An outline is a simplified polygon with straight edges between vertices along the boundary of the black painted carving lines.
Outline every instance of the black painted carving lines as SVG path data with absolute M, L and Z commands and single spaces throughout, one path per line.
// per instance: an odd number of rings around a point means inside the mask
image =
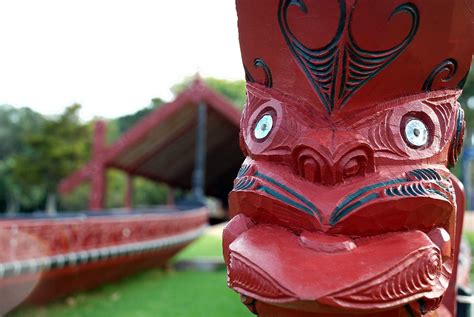
M 254 66 L 257 68 L 262 68 L 265 74 L 265 80 L 263 84 L 268 88 L 272 88 L 273 86 L 273 80 L 272 73 L 270 68 L 263 59 L 257 57 L 254 61 Z M 250 72 L 244 64 L 244 66 L 245 74 L 247 83 L 248 82 L 252 82 L 250 83 L 256 82 L 254 78 L 251 74 Z
M 297 6 L 305 15 L 309 12 L 304 0 L 281 0 L 278 19 L 281 31 L 290 50 L 313 88 L 321 100 L 329 114 L 336 108 L 342 108 L 358 90 L 395 60 L 408 46 L 416 35 L 419 25 L 419 13 L 417 7 L 411 3 L 406 3 L 399 6 L 393 11 L 388 20 L 401 13 L 409 14 L 412 19 L 411 29 L 401 43 L 387 50 L 371 51 L 361 48 L 356 42 L 351 30 L 352 14 L 355 6 L 346 6 L 346 0 L 339 0 L 340 15 L 338 27 L 332 40 L 324 47 L 313 49 L 306 47 L 291 31 L 288 21 L 288 10 L 290 6 Z
M 422 90 L 426 92 L 431 91 L 435 79 L 443 72 L 447 72 L 445 77 L 441 79 L 443 82 L 447 82 L 452 79 L 454 75 L 456 75 L 458 68 L 458 64 L 456 60 L 452 58 L 448 58 L 435 67 L 435 68 L 430 74 L 423 85 Z M 458 85 L 465 85 L 462 82 Z M 467 74 L 466 77 L 467 80 Z

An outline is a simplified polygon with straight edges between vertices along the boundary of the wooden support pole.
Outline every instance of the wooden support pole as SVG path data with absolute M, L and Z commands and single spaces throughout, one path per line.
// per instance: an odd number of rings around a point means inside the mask
M 89 203 L 90 210 L 97 211 L 103 210 L 105 207 L 105 202 L 107 186 L 106 171 L 106 165 L 104 161 L 104 155 L 107 149 L 106 140 L 106 123 L 103 121 L 97 121 L 94 128 L 93 148 L 92 159 L 91 185 Z
M 124 203 L 124 207 L 129 210 L 132 210 L 133 208 L 133 189 L 134 191 L 133 182 L 134 178 L 133 175 L 127 173 L 126 186 L 125 196 Z
M 95 211 L 102 211 L 105 207 L 105 203 L 107 183 L 106 174 L 106 168 L 101 162 L 97 162 L 93 167 L 93 172 L 91 176 L 91 180 L 90 197 L 89 206 L 90 210 Z
M 196 134 L 195 157 L 195 165 L 193 175 L 193 193 L 194 199 L 198 202 L 204 202 L 205 176 L 206 152 L 206 133 L 207 105 L 203 102 L 201 102 L 198 107 L 198 112 Z
M 175 189 L 173 187 L 169 186 L 168 188 L 167 197 L 167 205 L 171 206 L 175 205 Z

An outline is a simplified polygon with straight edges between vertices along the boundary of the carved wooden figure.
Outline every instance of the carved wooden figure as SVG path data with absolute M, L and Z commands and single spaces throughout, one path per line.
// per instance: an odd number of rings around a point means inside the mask
M 247 156 L 229 196 L 230 209 L 235 216 L 225 229 L 223 239 L 229 286 L 242 295 L 242 300 L 255 315 L 272 317 L 307 316 L 455 316 L 455 280 L 463 207 L 462 187 L 447 169 L 456 162 L 461 149 L 465 123 L 458 99 L 470 67 L 473 49 L 473 1 L 467 0 L 237 0 L 242 57 L 246 72 L 248 99 L 241 122 L 241 147 Z

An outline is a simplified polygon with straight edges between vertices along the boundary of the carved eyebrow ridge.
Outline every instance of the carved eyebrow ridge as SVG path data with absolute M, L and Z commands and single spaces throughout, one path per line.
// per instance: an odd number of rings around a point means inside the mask
M 353 203 L 356 199 L 369 192 L 375 189 L 384 187 L 388 185 L 391 185 L 408 182 L 409 180 L 405 178 L 396 179 L 367 186 L 346 197 L 342 203 L 336 207 L 330 218 L 330 225 L 335 225 L 338 221 L 349 213 L 354 209 L 364 203 L 366 203 L 379 197 L 379 195 L 374 193 L 357 201 Z

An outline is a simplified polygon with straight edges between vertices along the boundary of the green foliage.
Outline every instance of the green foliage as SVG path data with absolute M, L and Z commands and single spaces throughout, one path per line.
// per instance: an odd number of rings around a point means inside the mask
M 211 77 L 208 77 L 202 80 L 211 88 L 217 91 L 230 100 L 234 105 L 240 109 L 242 109 L 246 101 L 246 92 L 245 90 L 246 84 L 244 80 L 238 80 L 234 81 L 222 79 L 219 79 Z M 183 81 L 172 86 L 171 91 L 176 95 L 184 90 L 191 84 L 195 77 L 186 77 Z
M 40 187 L 44 190 L 44 194 L 55 194 L 57 186 L 60 180 L 75 170 L 87 161 L 91 145 L 91 132 L 88 127 L 80 122 L 78 115 L 80 105 L 77 104 L 66 108 L 65 112 L 56 118 L 46 119 L 36 132 L 30 131 L 25 132 L 23 136 L 23 143 L 26 148 L 24 151 L 13 156 L 14 162 L 12 171 L 14 179 L 25 188 Z
M 133 195 L 134 201 L 134 205 L 138 207 L 143 206 L 147 206 L 162 205 L 166 203 L 168 191 L 168 186 L 164 184 L 156 183 L 141 177 L 135 177 L 134 180 L 134 191 Z
M 134 177 L 133 182 L 134 182 L 133 203 L 135 207 L 161 205 L 166 203 L 168 188 L 166 185 L 156 183 L 140 177 Z M 119 170 L 109 170 L 107 173 L 107 179 L 108 187 L 107 192 L 106 207 L 109 209 L 124 208 L 124 197 L 126 189 L 127 177 L 125 173 Z
M 78 186 L 75 190 L 70 193 L 66 194 L 62 194 L 59 198 L 59 209 L 62 211 L 84 211 L 88 210 L 90 189 L 90 183 L 86 182 Z
M 175 258 L 175 260 L 180 260 L 197 258 L 202 257 L 223 257 L 222 245 L 222 241 L 220 236 L 210 235 L 212 234 L 207 234 L 194 242 L 184 250 L 178 254 Z
M 152 100 L 149 106 L 139 110 L 132 114 L 119 117 L 119 118 L 110 121 L 108 126 L 108 130 L 110 130 L 107 140 L 111 143 L 128 130 L 153 111 L 164 103 L 162 99 L 156 98 Z
M 468 127 L 474 127 L 474 108 L 472 109 L 468 107 L 468 102 L 469 98 L 474 97 L 474 67 L 472 66 L 471 65 L 471 70 L 466 82 L 463 93 L 460 98 L 459 100 L 465 112 L 465 116 L 466 122 Z
M 44 121 L 42 115 L 28 108 L 14 108 L 8 105 L 0 106 L 0 160 L 4 160 L 13 154 L 16 153 L 25 151 L 26 147 L 22 139 L 26 133 L 38 133 Z
M 468 241 L 471 247 L 472 253 L 474 253 L 474 232 L 471 232 L 469 231 L 464 233 L 464 236 Z M 470 277 L 471 275 L 471 281 L 473 281 L 474 279 L 474 266 L 471 267 L 471 272 Z
M 107 187 L 106 204 L 106 208 L 109 209 L 124 208 L 124 196 L 126 188 L 126 174 L 121 171 L 109 169 L 107 172 Z
M 467 79 L 465 84 L 463 93 L 459 100 L 464 110 L 467 129 L 465 139 L 464 146 L 474 146 L 472 143 L 471 138 L 473 132 L 474 122 L 474 99 L 471 99 L 471 107 L 468 106 L 470 98 L 474 98 L 474 66 L 471 66 L 470 74 Z M 456 165 L 451 171 L 455 175 L 459 178 L 463 179 L 462 175 L 460 160 Z M 471 173 L 474 173 L 472 170 Z
M 5 105 L 0 107 L 0 211 L 4 210 L 13 212 L 19 209 L 28 210 L 35 208 L 35 202 L 41 199 L 41 192 L 38 187 L 26 186 L 16 181 L 13 171 L 15 164 L 14 155 L 23 154 L 28 150 L 27 146 L 23 143 L 23 138 L 26 133 L 30 133 L 35 134 L 39 133 L 41 125 L 44 123 L 44 119 L 39 113 L 35 112 L 28 108 L 21 108 L 17 109 L 10 106 Z

